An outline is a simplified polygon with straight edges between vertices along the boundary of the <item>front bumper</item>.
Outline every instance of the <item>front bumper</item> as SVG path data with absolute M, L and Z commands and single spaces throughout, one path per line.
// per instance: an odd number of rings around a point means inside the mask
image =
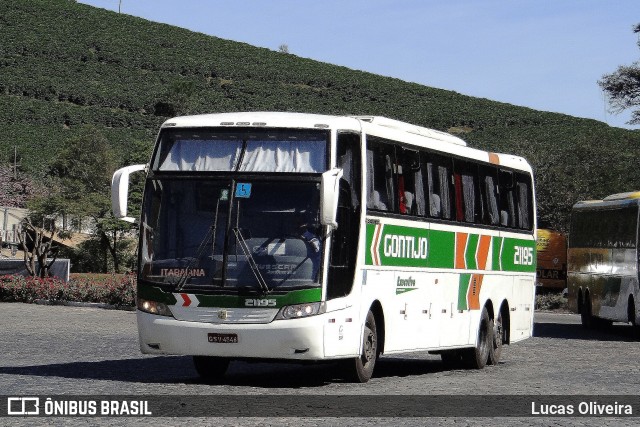
M 313 316 L 300 319 L 278 320 L 263 324 L 218 324 L 198 322 L 180 321 L 170 317 L 154 315 L 137 310 L 137 318 L 141 353 L 153 354 L 196 355 L 238 358 L 261 358 L 307 360 L 325 360 L 324 324 L 326 315 Z M 211 343 L 208 339 L 208 333 L 229 334 L 237 334 L 238 343 Z M 353 353 L 357 355 L 357 348 L 353 348 Z

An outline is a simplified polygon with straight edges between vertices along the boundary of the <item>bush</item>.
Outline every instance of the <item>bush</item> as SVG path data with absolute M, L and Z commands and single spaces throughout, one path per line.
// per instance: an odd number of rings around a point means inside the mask
M 564 311 L 568 310 L 567 299 L 562 293 L 548 293 L 544 294 L 536 295 L 536 310 L 549 310 Z
M 53 278 L 24 277 L 17 275 L 0 276 L 0 302 L 19 302 L 32 303 L 36 300 L 85 302 L 102 303 L 118 306 L 135 306 L 136 278 L 132 275 L 102 275 L 94 278 L 90 275 L 84 275 L 73 278 L 67 283 L 59 279 Z

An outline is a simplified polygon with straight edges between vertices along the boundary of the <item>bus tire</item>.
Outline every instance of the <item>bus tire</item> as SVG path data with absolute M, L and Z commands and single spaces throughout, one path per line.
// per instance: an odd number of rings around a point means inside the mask
M 209 356 L 193 356 L 193 360 L 194 366 L 199 376 L 204 380 L 208 382 L 215 382 L 220 380 L 226 372 L 230 363 L 230 359 L 226 358 Z
M 481 369 L 485 367 L 488 361 L 490 350 L 493 345 L 493 323 L 488 314 L 487 308 L 484 307 L 481 314 L 478 332 L 477 345 L 474 347 L 461 350 L 462 354 L 462 360 L 465 367 L 472 369 Z
M 497 365 L 499 362 L 501 356 L 503 345 L 505 333 L 504 328 L 504 324 L 502 315 L 502 311 L 499 311 L 493 322 L 493 326 L 492 343 L 489 350 L 488 365 Z
M 361 355 L 353 359 L 349 359 L 344 362 L 344 369 L 345 379 L 350 382 L 367 383 L 372 376 L 375 365 L 380 352 L 378 346 L 378 337 L 375 319 L 373 312 L 369 311 L 366 318 L 364 328 L 362 351 Z
M 594 319 L 592 315 L 592 307 L 590 295 L 589 293 L 584 293 L 584 300 L 580 312 L 581 319 L 581 323 L 584 328 L 589 329 L 594 326 Z
M 627 313 L 628 321 L 632 326 L 637 327 L 638 325 L 636 321 L 636 311 L 633 296 L 629 296 L 628 303 Z

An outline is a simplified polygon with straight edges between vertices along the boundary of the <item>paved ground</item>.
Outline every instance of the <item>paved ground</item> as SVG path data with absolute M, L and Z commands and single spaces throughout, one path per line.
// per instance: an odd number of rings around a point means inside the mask
M 637 395 L 640 372 L 638 340 L 628 325 L 615 325 L 608 330 L 586 331 L 579 326 L 579 316 L 567 314 L 537 313 L 533 338 L 505 348 L 500 365 L 482 370 L 446 370 L 438 357 L 422 353 L 381 358 L 372 381 L 366 384 L 347 384 L 337 378 L 332 365 L 255 364 L 233 362 L 223 384 L 211 385 L 200 382 L 188 357 L 152 357 L 139 354 L 134 313 L 87 308 L 2 303 L 0 310 L 0 394 L 17 396 L 34 395 L 254 395 L 261 396 L 314 395 L 345 396 L 347 400 L 359 395 L 389 396 L 390 400 L 399 395 L 495 395 L 496 399 L 517 395 Z M 484 425 L 489 421 L 495 425 L 529 425 L 533 423 L 544 425 L 635 425 L 635 419 L 597 418 L 494 418 L 452 418 L 359 418 L 306 419 L 305 425 L 414 425 L 419 423 L 442 425 Z M 167 425 L 299 425 L 295 418 L 251 418 L 202 419 L 177 418 L 162 422 Z M 78 425 L 111 425 L 148 424 L 150 420 L 125 418 L 116 419 L 93 418 L 89 419 L 64 419 Z M 0 424 L 33 425 L 34 419 L 0 419 Z M 37 419 L 41 423 L 59 425 L 59 419 Z

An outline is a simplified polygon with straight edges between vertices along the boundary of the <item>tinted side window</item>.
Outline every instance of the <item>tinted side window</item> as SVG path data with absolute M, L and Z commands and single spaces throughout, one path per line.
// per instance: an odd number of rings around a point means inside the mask
M 499 190 L 500 222 L 502 226 L 515 228 L 516 224 L 516 199 L 514 186 L 513 173 L 509 171 L 500 170 L 499 175 Z
M 397 177 L 397 183 L 399 203 L 399 213 L 403 214 L 419 216 L 424 216 L 426 212 L 426 206 L 423 181 L 423 173 L 420 161 L 420 153 L 417 151 L 396 147 L 396 154 L 398 158 Z
M 368 195 L 367 208 L 375 210 L 393 212 L 396 205 L 396 185 L 394 175 L 394 169 L 396 165 L 395 157 L 394 146 L 381 143 L 380 140 L 376 141 L 376 138 L 370 137 L 367 143 L 367 154 L 366 152 Z
M 453 196 L 452 181 L 452 164 L 451 159 L 438 155 L 430 153 L 423 153 L 424 160 L 423 160 L 425 172 L 423 176 L 425 183 L 425 191 L 427 198 L 427 216 L 440 219 L 452 219 L 452 200 Z
M 479 184 L 482 202 L 481 201 L 482 215 L 482 224 L 497 226 L 500 222 L 500 218 L 498 206 L 498 187 L 497 168 L 488 166 L 481 166 L 479 169 Z
M 528 174 L 516 174 L 516 179 L 515 188 L 517 200 L 517 227 L 521 229 L 528 230 L 532 228 L 533 211 L 532 200 L 532 190 L 531 179 L 529 175 Z
M 469 162 L 461 161 L 454 161 L 454 178 L 456 209 L 456 218 L 458 221 L 470 223 L 480 222 L 481 213 L 480 204 L 480 194 L 478 190 L 477 179 L 477 165 Z

